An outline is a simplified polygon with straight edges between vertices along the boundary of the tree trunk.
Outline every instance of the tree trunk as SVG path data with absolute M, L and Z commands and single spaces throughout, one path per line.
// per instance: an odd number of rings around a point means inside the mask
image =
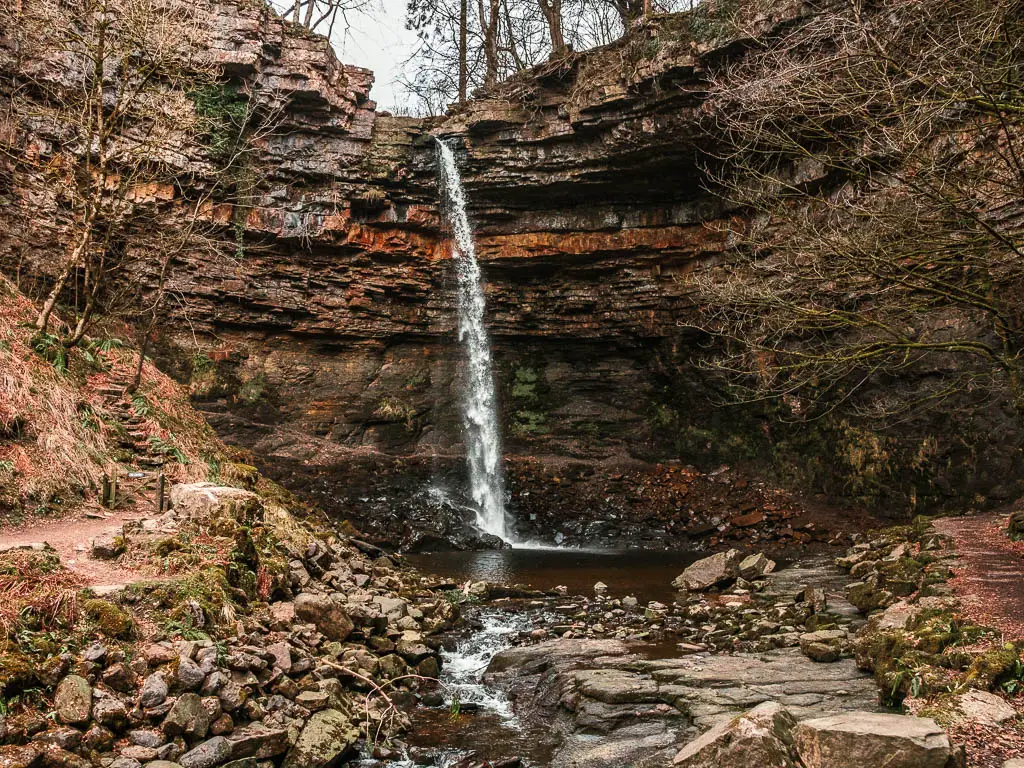
M 545 18 L 549 31 L 552 49 L 552 58 L 564 53 L 565 45 L 562 27 L 562 0 L 539 0 L 540 7 Z
M 309 0 L 306 11 L 304 25 L 308 29 L 312 29 L 313 23 L 313 16 L 316 4 L 315 0 Z
M 459 69 L 458 100 L 461 105 L 467 101 L 468 79 L 468 0 L 461 0 L 460 6 L 459 31 Z
M 499 66 L 498 50 L 499 46 L 498 27 L 500 0 L 489 0 L 488 7 L 485 13 L 483 0 L 478 0 L 479 6 L 481 26 L 484 38 L 485 72 L 485 86 L 490 87 L 496 84 L 498 78 Z
M 35 322 L 35 327 L 39 333 L 45 333 L 50 319 L 59 297 L 76 265 L 87 249 L 90 241 L 88 227 L 75 248 L 66 260 L 63 268 L 46 299 Z

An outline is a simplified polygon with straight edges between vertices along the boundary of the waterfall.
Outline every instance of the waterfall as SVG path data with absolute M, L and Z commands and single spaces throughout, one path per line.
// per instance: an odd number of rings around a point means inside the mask
M 459 338 L 465 352 L 468 369 L 468 380 L 463 395 L 462 412 L 465 431 L 471 495 L 476 507 L 477 524 L 484 531 L 509 541 L 504 500 L 504 485 L 501 442 L 490 344 L 485 322 L 485 297 L 480 269 L 477 262 L 474 235 L 466 209 L 466 199 L 453 151 L 446 143 L 438 139 L 438 153 L 445 215 L 454 234 L 453 260 L 457 277 L 457 302 Z

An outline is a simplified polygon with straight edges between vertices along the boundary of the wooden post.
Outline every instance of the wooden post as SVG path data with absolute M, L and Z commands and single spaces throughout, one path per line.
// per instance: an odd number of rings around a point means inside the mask
M 101 506 L 108 506 L 111 489 L 111 485 L 109 477 L 106 472 L 104 473 L 101 481 L 100 502 Z
M 158 477 L 157 484 L 156 509 L 156 513 L 159 514 L 163 513 L 165 508 L 165 475 L 161 472 Z
M 118 486 L 118 471 L 116 463 L 112 468 L 111 477 L 111 481 L 109 505 L 110 509 L 116 507 Z

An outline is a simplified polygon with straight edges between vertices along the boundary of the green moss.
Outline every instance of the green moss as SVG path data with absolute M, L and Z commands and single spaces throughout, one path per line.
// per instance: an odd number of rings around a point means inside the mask
M 976 657 L 967 672 L 967 683 L 987 690 L 997 686 L 1009 679 L 1013 676 L 1021 656 L 1018 648 L 1013 644 L 1007 644 L 1001 648 L 988 651 Z
M 509 397 L 511 405 L 511 421 L 509 428 L 513 435 L 523 438 L 548 432 L 548 416 L 544 401 L 544 397 L 548 392 L 537 369 L 528 365 L 515 365 L 512 369 L 511 381 L 509 387 Z
M 14 692 L 35 684 L 36 678 L 36 667 L 35 662 L 31 657 L 15 652 L 0 654 L 0 696 L 8 696 Z
M 135 627 L 132 617 L 121 607 L 104 599 L 95 598 L 85 601 L 82 607 L 83 614 L 96 623 L 100 631 L 109 638 L 122 639 L 129 639 L 134 635 Z

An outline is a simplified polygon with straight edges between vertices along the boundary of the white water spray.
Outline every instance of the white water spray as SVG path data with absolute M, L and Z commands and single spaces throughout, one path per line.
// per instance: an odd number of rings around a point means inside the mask
M 454 261 L 458 287 L 457 296 L 459 337 L 465 351 L 468 370 L 468 381 L 464 392 L 462 412 L 466 438 L 471 494 L 476 507 L 477 524 L 484 531 L 508 541 L 509 537 L 504 500 L 504 485 L 501 444 L 491 350 L 485 322 L 485 297 L 482 278 L 476 255 L 474 234 L 466 211 L 466 199 L 452 148 L 438 139 L 438 150 L 441 180 L 444 190 L 445 214 L 454 234 Z

